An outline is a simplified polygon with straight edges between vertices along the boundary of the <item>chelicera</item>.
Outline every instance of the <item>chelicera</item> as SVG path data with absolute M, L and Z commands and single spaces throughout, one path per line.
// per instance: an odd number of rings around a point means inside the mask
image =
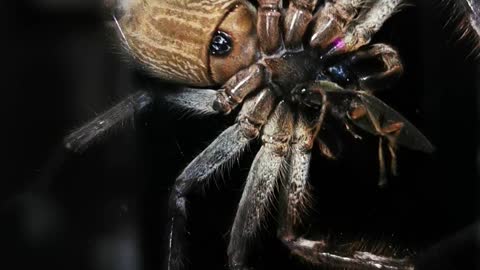
M 197 88 L 182 87 L 179 91 L 164 97 L 173 104 L 203 114 L 230 114 L 239 109 L 236 123 L 224 131 L 182 171 L 176 180 L 170 196 L 168 269 L 182 269 L 184 265 L 184 243 L 188 213 L 187 208 L 187 196 L 198 187 L 206 184 L 213 175 L 239 156 L 252 140 L 260 139 L 263 143 L 251 166 L 230 235 L 228 253 L 230 269 L 248 269 L 249 242 L 254 239 L 272 204 L 272 197 L 276 188 L 280 188 L 280 202 L 278 236 L 293 253 L 314 264 L 363 269 L 412 269 L 411 263 L 406 259 L 391 258 L 360 251 L 338 252 L 329 248 L 328 241 L 304 239 L 298 231 L 304 210 L 308 202 L 308 174 L 312 149 L 315 143 L 326 158 L 334 158 L 335 154 L 322 139 L 324 121 L 327 115 L 337 118 L 353 136 L 355 127 L 379 137 L 380 184 L 385 184 L 386 175 L 385 156 L 390 155 L 390 171 L 396 172 L 396 147 L 400 145 L 429 153 L 433 149 L 428 140 L 411 124 L 397 112 L 371 94 L 389 84 L 401 75 L 403 68 L 396 50 L 385 44 L 369 44 L 371 38 L 391 15 L 398 10 L 401 0 L 340 0 L 318 4 L 316 0 L 290 0 L 284 9 L 280 0 L 258 0 L 256 9 L 250 2 L 239 0 L 202 0 L 147 0 L 143 1 L 119 1 L 123 16 L 113 17 L 126 50 L 149 72 L 162 79 Z M 67 147 L 74 150 L 82 149 L 97 136 L 152 102 L 152 94 L 139 91 L 66 138 Z M 204 89 L 218 86 L 218 90 Z

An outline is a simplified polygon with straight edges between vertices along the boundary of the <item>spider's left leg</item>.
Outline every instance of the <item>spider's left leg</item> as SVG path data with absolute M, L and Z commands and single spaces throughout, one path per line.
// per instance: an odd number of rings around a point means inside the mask
M 413 269 L 408 260 L 404 259 L 397 259 L 380 256 L 368 252 L 358 251 L 352 251 L 351 247 L 340 250 L 335 249 L 325 240 L 312 240 L 299 236 L 298 231 L 302 224 L 301 217 L 309 203 L 308 186 L 307 178 L 308 174 L 313 137 L 315 137 L 316 126 L 321 125 L 321 121 L 317 122 L 310 122 L 300 116 L 295 129 L 295 134 L 291 144 L 290 169 L 286 182 L 285 189 L 281 194 L 281 198 L 280 221 L 278 235 L 281 240 L 291 251 L 294 254 L 313 264 L 334 267 L 352 269 L 378 269 L 401 270 Z
M 139 91 L 122 100 L 116 105 L 73 132 L 64 139 L 64 145 L 66 149 L 75 152 L 80 152 L 84 150 L 96 140 L 106 133 L 143 110 L 153 103 L 153 97 L 151 93 L 144 91 Z
M 171 192 L 169 200 L 169 226 L 168 224 L 169 235 L 167 265 L 167 269 L 172 270 L 179 270 L 184 268 L 185 254 L 184 244 L 185 244 L 187 217 L 187 197 L 198 187 L 205 184 L 210 177 L 237 158 L 248 144 L 252 140 L 258 136 L 263 125 L 266 121 L 275 104 L 275 96 L 269 88 L 265 88 L 256 95 L 246 100 L 243 105 L 238 117 L 236 124 L 230 127 L 221 134 L 201 153 L 187 166 L 176 180 Z
M 249 248 L 265 217 L 268 212 L 274 192 L 277 180 L 284 169 L 288 148 L 293 126 L 293 117 L 288 104 L 282 101 L 277 107 L 275 112 L 265 126 L 262 137 L 263 145 L 257 154 L 252 164 L 236 215 L 230 237 L 230 242 L 228 248 L 229 265 L 232 270 L 248 269 L 248 264 Z
M 195 115 L 206 116 L 219 113 L 213 109 L 213 104 L 216 98 L 217 91 L 209 89 L 182 88 L 177 91 L 171 92 L 165 95 L 163 98 L 166 102 L 172 105 L 174 109 L 177 109 L 181 111 Z

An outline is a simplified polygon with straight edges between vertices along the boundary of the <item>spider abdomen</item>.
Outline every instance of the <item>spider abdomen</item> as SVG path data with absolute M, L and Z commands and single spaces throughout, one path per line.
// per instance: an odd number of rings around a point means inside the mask
M 210 86 L 222 84 L 235 73 L 251 64 L 255 59 L 257 52 L 257 41 L 254 24 L 255 9 L 248 1 L 240 0 L 130 0 L 128 5 L 118 5 L 123 14 L 117 25 L 124 45 L 130 54 L 148 71 L 155 76 L 165 80 L 192 86 Z

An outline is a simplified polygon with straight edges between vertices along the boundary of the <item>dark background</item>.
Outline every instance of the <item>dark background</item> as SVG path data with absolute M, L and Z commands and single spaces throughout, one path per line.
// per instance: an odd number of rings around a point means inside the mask
M 104 27 L 101 9 L 96 1 L 35 0 L 29 1 L 1 1 L 0 6 L 0 21 L 2 57 L 2 135 L 0 185 L 0 251 L 0 269 L 48 268 L 53 269 L 161 269 L 164 257 L 165 229 L 168 191 L 175 178 L 188 163 L 225 128 L 233 123 L 233 118 L 184 118 L 164 106 L 156 106 L 108 136 L 81 155 L 64 152 L 60 145 L 64 136 L 133 91 L 145 86 L 143 77 L 121 55 L 112 32 Z M 375 39 L 398 47 L 405 63 L 405 75 L 393 90 L 379 94 L 381 98 L 404 115 L 423 131 L 437 148 L 433 156 L 402 149 L 399 153 L 400 177 L 391 177 L 389 186 L 383 190 L 377 187 L 376 141 L 371 138 L 359 143 L 345 135 L 344 150 L 340 161 L 328 161 L 314 153 L 310 178 L 314 188 L 315 205 L 304 232 L 315 237 L 326 235 L 343 240 L 366 238 L 372 246 L 385 246 L 384 242 L 392 242 L 400 254 L 416 255 L 419 269 L 479 269 L 478 256 L 480 250 L 478 162 L 478 93 L 480 82 L 478 62 L 470 53 L 473 46 L 466 40 L 458 41 L 454 23 L 445 25 L 452 12 L 435 1 L 419 1 L 415 7 L 409 7 L 390 20 Z M 249 167 L 258 145 L 255 145 L 218 185 L 210 185 L 205 194 L 193 196 L 190 205 L 190 269 L 225 269 L 229 230 Z M 276 238 L 273 222 L 259 241 L 264 245 L 256 254 L 259 266 L 265 268 L 312 269 L 291 256 Z M 149 84 L 149 89 L 160 91 L 166 86 Z

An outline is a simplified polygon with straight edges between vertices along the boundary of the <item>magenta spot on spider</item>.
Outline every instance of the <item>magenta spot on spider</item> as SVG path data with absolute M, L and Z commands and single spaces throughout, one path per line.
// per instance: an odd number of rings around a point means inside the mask
M 343 49 L 345 47 L 345 43 L 343 39 L 342 38 L 338 38 L 332 42 L 333 48 L 337 50 L 339 49 Z

